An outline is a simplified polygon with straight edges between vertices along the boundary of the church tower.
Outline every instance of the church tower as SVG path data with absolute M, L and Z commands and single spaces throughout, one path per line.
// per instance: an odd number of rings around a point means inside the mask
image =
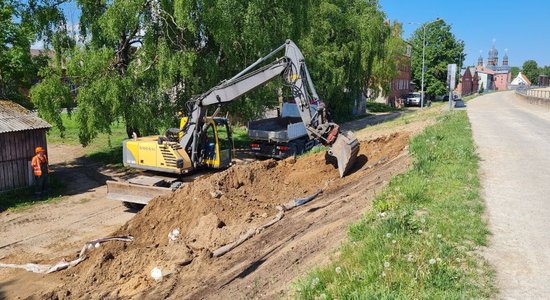
M 507 49 L 505 49 L 505 55 L 503 56 L 502 65 L 504 66 L 508 66 L 508 60 Z
M 498 52 L 494 45 L 493 45 L 492 49 L 489 52 L 488 62 L 488 66 L 497 66 L 498 64 Z

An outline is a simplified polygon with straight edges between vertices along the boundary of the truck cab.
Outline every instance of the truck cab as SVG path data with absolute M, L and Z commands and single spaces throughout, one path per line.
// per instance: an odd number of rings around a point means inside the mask
M 206 143 L 204 143 L 203 154 L 202 156 L 207 167 L 217 169 L 221 169 L 229 167 L 233 159 L 233 148 L 234 148 L 231 129 L 226 118 L 220 118 L 217 117 L 213 118 L 208 118 L 208 126 L 206 130 Z

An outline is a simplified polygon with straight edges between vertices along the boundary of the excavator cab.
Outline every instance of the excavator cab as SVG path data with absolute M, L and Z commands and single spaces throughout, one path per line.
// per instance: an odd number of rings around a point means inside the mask
M 204 164 L 209 168 L 218 169 L 226 168 L 230 166 L 233 158 L 233 149 L 232 134 L 226 118 L 213 117 L 215 118 L 208 118 L 205 139 L 202 149 L 202 156 Z

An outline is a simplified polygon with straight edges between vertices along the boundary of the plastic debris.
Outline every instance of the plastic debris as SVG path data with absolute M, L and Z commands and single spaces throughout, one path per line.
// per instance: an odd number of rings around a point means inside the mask
M 157 267 L 156 267 L 152 269 L 150 274 L 153 279 L 158 282 L 158 281 L 162 280 L 162 271 Z
M 85 254 L 95 248 L 99 248 L 102 243 L 109 241 L 118 241 L 129 242 L 133 241 L 133 236 L 117 236 L 113 237 L 109 237 L 103 238 L 88 242 L 84 245 L 80 252 L 79 257 L 71 261 L 67 261 L 63 259 L 55 265 L 48 265 L 28 263 L 29 264 L 6 264 L 0 263 L 0 268 L 16 268 L 23 269 L 30 272 L 39 273 L 43 273 L 47 274 L 59 271 L 65 269 L 70 268 L 75 266 L 86 259 L 87 257 Z
M 54 265 L 50 265 L 34 264 L 31 263 L 19 265 L 17 264 L 0 264 L 0 268 L 18 268 L 23 269 L 30 272 L 37 273 L 42 273 L 47 274 L 59 271 L 65 269 L 70 268 L 75 266 L 87 258 L 86 256 L 83 256 L 68 262 L 64 259 Z
M 174 229 L 168 234 L 168 238 L 170 242 L 176 241 L 180 234 L 180 229 L 178 228 L 176 228 Z

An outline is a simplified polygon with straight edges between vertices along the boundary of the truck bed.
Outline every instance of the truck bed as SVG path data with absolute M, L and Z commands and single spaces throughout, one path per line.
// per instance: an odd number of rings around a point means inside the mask
M 256 140 L 260 140 L 279 143 L 283 142 L 287 142 L 307 135 L 306 129 L 300 117 L 277 117 L 275 118 L 271 118 L 248 122 L 248 134 L 251 139 Z

